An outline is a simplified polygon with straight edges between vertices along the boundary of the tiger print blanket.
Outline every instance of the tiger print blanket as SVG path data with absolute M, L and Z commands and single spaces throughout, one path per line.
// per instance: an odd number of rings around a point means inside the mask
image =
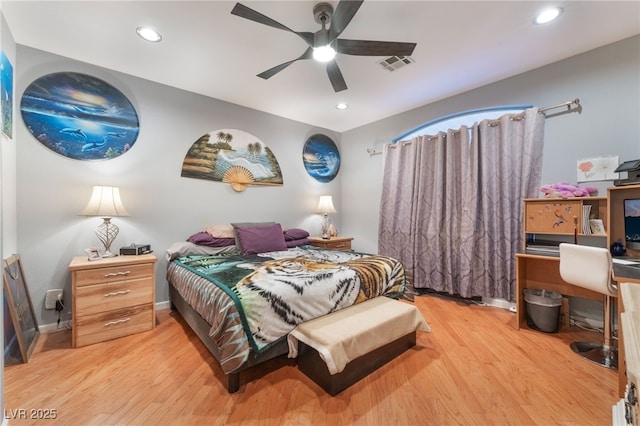
M 256 353 L 260 353 L 284 337 L 300 323 L 313 319 L 378 296 L 398 297 L 403 293 L 405 285 L 405 271 L 401 263 L 394 259 L 387 257 L 354 252 L 325 250 L 304 246 L 285 251 L 265 253 L 252 256 L 243 256 L 236 254 L 225 254 L 209 256 L 194 255 L 177 258 L 173 263 L 189 270 L 212 283 L 233 299 L 248 341 Z M 199 305 L 219 306 L 219 302 L 200 300 Z M 204 289 L 204 299 L 217 292 Z

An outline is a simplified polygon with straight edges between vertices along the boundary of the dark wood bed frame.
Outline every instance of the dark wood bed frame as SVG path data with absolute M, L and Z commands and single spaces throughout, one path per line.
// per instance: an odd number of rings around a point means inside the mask
M 332 396 L 336 396 L 340 392 L 385 364 L 416 344 L 416 331 L 404 336 L 350 362 L 343 372 L 332 376 L 328 371 L 326 364 L 315 350 L 301 343 L 300 356 L 297 361 L 299 369 Z M 179 312 L 187 323 L 218 362 L 220 358 L 217 346 L 213 342 L 209 334 L 211 326 L 191 307 L 173 287 L 169 284 L 171 307 Z M 256 356 L 252 349 L 246 363 L 236 370 L 226 374 L 227 378 L 227 389 L 230 394 L 238 391 L 240 386 L 240 372 L 264 362 L 288 353 L 288 343 L 285 339 L 264 352 Z
M 329 371 L 325 362 L 317 351 L 304 343 L 299 342 L 298 368 L 307 376 L 333 397 L 341 392 L 416 345 L 416 332 L 414 331 L 387 344 L 347 363 L 343 371 L 332 375 Z
M 214 343 L 209 335 L 211 327 L 182 297 L 173 287 L 170 283 L 169 288 L 171 307 L 179 312 L 187 323 L 218 362 L 220 358 L 217 346 Z M 240 386 L 240 372 L 271 359 L 288 353 L 288 345 L 286 339 L 266 351 L 256 356 L 252 349 L 246 363 L 236 370 L 226 374 L 227 378 L 227 389 L 229 393 L 234 393 L 238 391 Z

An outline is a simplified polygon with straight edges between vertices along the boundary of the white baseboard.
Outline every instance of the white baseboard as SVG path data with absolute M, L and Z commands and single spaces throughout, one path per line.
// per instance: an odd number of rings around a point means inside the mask
M 44 334 L 45 333 L 53 333 L 67 330 L 67 324 L 70 320 L 65 320 L 61 322 L 59 327 L 56 321 L 56 323 L 43 324 L 38 326 L 40 332 Z M 169 300 L 164 302 L 157 302 L 155 306 L 156 311 L 170 309 L 170 304 Z
M 157 302 L 155 306 L 156 311 L 170 309 L 170 301 L 167 301 L 163 302 Z
M 482 301 L 485 305 L 502 308 L 505 309 L 515 312 L 516 304 L 512 302 L 509 302 L 503 299 L 489 298 L 482 297 Z
M 68 320 L 64 320 L 66 321 L 61 321 L 59 328 L 57 323 L 53 323 L 41 325 L 38 326 L 40 333 L 46 334 L 48 333 L 52 333 L 64 331 L 69 329 L 64 325 L 64 324 L 68 322 Z

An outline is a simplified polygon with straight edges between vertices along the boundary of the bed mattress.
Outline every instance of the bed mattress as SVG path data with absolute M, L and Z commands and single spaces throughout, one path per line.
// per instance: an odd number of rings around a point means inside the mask
M 225 373 L 235 371 L 246 362 L 251 353 L 260 354 L 281 341 L 299 324 L 378 296 L 399 297 L 404 291 L 406 280 L 404 268 L 397 260 L 387 257 L 349 251 L 322 250 L 308 245 L 283 251 L 244 256 L 237 254 L 222 254 L 209 256 L 195 255 L 176 258 L 168 265 L 167 280 L 183 298 L 211 327 L 209 335 L 219 350 L 219 362 Z

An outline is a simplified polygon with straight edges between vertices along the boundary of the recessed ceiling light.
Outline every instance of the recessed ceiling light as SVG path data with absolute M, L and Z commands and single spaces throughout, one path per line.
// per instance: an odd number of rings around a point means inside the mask
M 345 110 L 349 108 L 348 104 L 344 103 L 339 103 L 336 105 L 336 109 L 341 110 Z
M 551 7 L 546 9 L 545 9 L 538 14 L 534 19 L 534 23 L 539 24 L 544 24 L 554 20 L 563 12 L 563 9 L 559 7 Z
M 142 38 L 147 41 L 152 42 L 158 42 L 162 40 L 162 36 L 156 31 L 148 27 L 138 27 L 136 30 L 137 34 Z

